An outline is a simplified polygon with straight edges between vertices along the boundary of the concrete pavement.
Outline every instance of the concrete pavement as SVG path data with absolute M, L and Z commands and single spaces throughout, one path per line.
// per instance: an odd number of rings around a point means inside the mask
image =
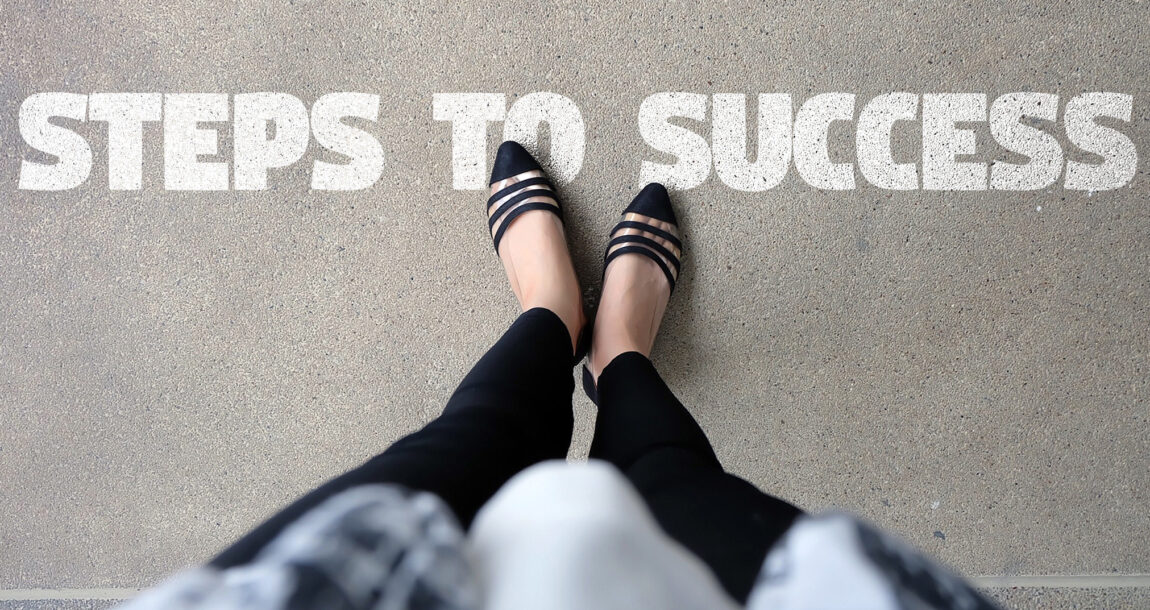
M 0 385 L 0 608 L 104 607 L 71 592 L 140 588 L 208 556 L 284 503 L 434 417 L 459 378 L 515 316 L 514 301 L 484 231 L 481 192 L 452 190 L 450 125 L 432 119 L 432 94 L 444 92 L 559 93 L 577 102 L 586 123 L 586 162 L 563 190 L 576 264 L 593 298 L 606 231 L 637 188 L 641 160 L 666 160 L 640 137 L 635 116 L 644 97 L 660 91 L 790 93 L 799 101 L 820 92 L 987 92 L 1041 91 L 1069 97 L 1089 90 L 1133 94 L 1133 119 L 1120 127 L 1144 157 L 1150 149 L 1150 41 L 1144 2 L 1074 3 L 652 3 L 583 6 L 573 3 L 433 2 L 399 6 L 364 3 L 146 3 L 106 0 L 89 3 L 4 3 L 0 23 Z M 736 192 L 715 178 L 673 195 L 687 238 L 687 259 L 653 357 L 671 386 L 696 415 L 729 469 L 807 509 L 845 507 L 893 531 L 969 576 L 1038 578 L 995 595 L 1019 607 L 1131 607 L 1149 604 L 1150 370 L 1150 211 L 1145 157 L 1131 183 L 1116 191 L 959 192 L 813 189 L 791 171 L 777 188 L 759 193 Z M 102 129 L 82 128 L 97 153 L 91 179 L 81 188 L 53 193 L 16 190 L 20 160 L 28 155 L 15 123 L 21 100 L 40 91 L 287 92 L 310 104 L 324 92 L 363 91 L 381 95 L 381 119 L 369 129 L 385 147 L 386 167 L 374 188 L 349 192 L 308 191 L 310 161 L 272 172 L 268 192 L 165 192 L 159 128 L 145 128 L 143 190 L 109 191 Z M 586 456 L 595 410 L 579 393 L 573 459 Z M 29 590 L 60 591 L 61 602 L 27 601 Z M 917 160 L 915 142 L 896 140 L 895 155 Z M 831 131 L 832 149 L 851 146 L 851 133 Z

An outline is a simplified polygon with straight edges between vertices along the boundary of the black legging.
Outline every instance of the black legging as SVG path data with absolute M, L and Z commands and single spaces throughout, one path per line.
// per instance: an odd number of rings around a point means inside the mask
M 366 463 L 320 486 L 266 521 L 214 558 L 209 565 L 224 568 L 247 563 L 288 524 L 332 495 L 358 484 L 392 482 L 439 495 L 467 528 L 481 506 L 513 475 L 539 461 L 566 457 L 573 430 L 572 396 L 573 386 L 570 336 L 563 322 L 549 310 L 538 308 L 524 312 L 470 371 L 448 401 L 442 414 L 423 428 L 403 438 Z M 745 601 L 768 548 L 801 512 L 791 504 L 765 494 L 741 478 L 724 472 L 703 431 L 658 375 L 650 360 L 635 351 L 617 356 L 602 372 L 598 381 L 600 407 L 589 457 L 613 463 L 634 484 L 664 530 L 710 566 L 728 592 L 740 602 Z

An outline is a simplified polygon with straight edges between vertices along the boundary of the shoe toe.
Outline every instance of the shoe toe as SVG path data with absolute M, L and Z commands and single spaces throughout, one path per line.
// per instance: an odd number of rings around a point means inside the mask
M 501 180 L 529 171 L 541 169 L 539 165 L 527 150 L 518 143 L 510 140 L 501 143 L 494 160 L 490 183 L 492 184 Z
M 647 216 L 666 222 L 677 225 L 677 221 L 667 190 L 662 184 L 653 182 L 646 185 L 625 209 L 624 213 L 635 213 Z

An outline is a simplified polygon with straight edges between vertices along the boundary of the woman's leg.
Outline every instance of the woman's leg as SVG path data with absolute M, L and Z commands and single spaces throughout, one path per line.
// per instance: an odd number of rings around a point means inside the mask
M 524 311 L 501 338 L 474 366 L 449 399 L 442 414 L 417 432 L 408 435 L 362 465 L 323 484 L 260 525 L 212 560 L 209 565 L 224 568 L 247 563 L 287 525 L 337 492 L 365 483 L 394 483 L 437 494 L 451 507 L 463 526 L 467 528 L 478 509 L 507 479 L 526 467 L 543 460 L 565 458 L 571 440 L 573 420 L 572 409 L 571 340 L 566 327 L 559 317 L 543 307 Z
M 768 495 L 746 481 L 723 470 L 704 432 L 659 376 L 649 358 L 634 350 L 615 357 L 598 376 L 599 409 L 590 457 L 605 460 L 617 466 L 637 488 L 663 529 L 711 567 L 726 590 L 740 603 L 744 603 L 769 548 L 802 512 L 787 502 Z
M 324 484 L 260 526 L 215 558 L 210 564 L 224 568 L 248 562 L 289 523 L 330 496 L 355 485 L 367 483 L 395 483 L 436 494 L 450 506 L 464 527 L 468 527 L 478 509 L 505 481 L 524 468 L 542 460 L 565 458 L 572 435 L 573 352 L 585 322 L 578 280 L 567 249 L 557 197 L 540 167 L 524 148 L 509 141 L 500 146 L 493 165 L 488 213 L 498 253 L 523 313 L 460 383 L 440 416 L 420 430 L 400 440 L 367 463 Z
M 663 529 L 710 565 L 727 591 L 744 603 L 767 551 L 800 512 L 793 505 L 764 494 L 744 480 L 724 472 L 703 431 L 662 380 L 648 358 L 678 273 L 681 248 L 676 217 L 664 188 L 648 184 L 624 211 L 624 221 L 613 230 L 602 294 L 595 323 L 588 368 L 597 385 L 599 411 L 590 457 L 609 461 L 623 471 L 641 493 Z M 622 252 L 611 258 L 611 250 Z M 635 245 L 647 251 L 629 249 Z

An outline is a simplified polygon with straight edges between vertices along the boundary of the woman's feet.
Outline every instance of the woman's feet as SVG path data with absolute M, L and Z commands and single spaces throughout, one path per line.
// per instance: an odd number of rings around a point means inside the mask
M 649 357 L 662 318 L 679 271 L 682 247 L 678 234 L 677 223 L 666 189 L 660 183 L 647 184 L 624 211 L 622 220 L 613 230 L 606 254 L 603 287 L 593 331 L 587 367 L 591 386 L 587 391 L 591 395 L 599 374 L 617 355 L 635 350 Z
M 494 162 L 487 213 L 496 250 L 503 263 L 513 291 L 524 311 L 537 307 L 543 307 L 557 314 L 567 327 L 571 337 L 573 353 L 578 353 L 580 336 L 586 320 L 583 310 L 579 283 L 566 245 L 560 205 L 553 187 L 538 164 L 523 147 L 511 140 L 500 145 Z

